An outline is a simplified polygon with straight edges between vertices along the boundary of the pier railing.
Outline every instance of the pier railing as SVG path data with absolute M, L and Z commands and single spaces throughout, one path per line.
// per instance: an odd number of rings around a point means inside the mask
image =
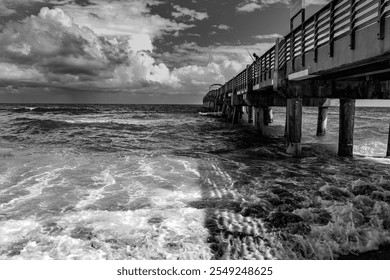
M 274 75 L 276 71 L 284 70 L 285 80 L 287 75 L 305 68 L 322 71 L 359 60 L 367 59 L 371 55 L 370 50 L 348 57 L 349 60 L 337 57 L 337 59 L 331 60 L 337 55 L 337 51 L 342 52 L 346 48 L 353 50 L 357 48 L 357 32 L 367 28 L 371 28 L 368 32 L 375 31 L 376 40 L 383 40 L 390 31 L 385 29 L 387 25 L 386 18 L 390 17 L 390 0 L 333 0 L 283 38 L 277 40 L 276 44 L 245 69 L 222 86 L 218 92 L 208 92 L 212 95 L 217 94 L 227 97 L 230 93 L 244 94 L 249 92 L 278 86 L 278 82 Z M 337 50 L 335 46 L 337 42 L 347 40 L 348 44 L 345 46 L 340 43 Z M 390 47 L 386 45 L 389 50 L 376 47 L 383 52 L 390 51 Z M 324 48 L 328 54 L 324 58 Z

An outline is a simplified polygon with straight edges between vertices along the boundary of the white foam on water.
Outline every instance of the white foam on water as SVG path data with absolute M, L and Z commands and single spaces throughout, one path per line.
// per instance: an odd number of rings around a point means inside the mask
M 354 154 L 358 155 L 367 156 L 385 156 L 386 154 L 387 144 L 383 142 L 373 140 L 368 142 L 355 145 L 353 150 Z
M 63 170 L 69 169 L 68 166 L 59 167 L 53 169 L 53 167 L 49 165 L 49 166 L 42 167 L 42 169 L 49 170 L 40 172 L 38 174 L 30 176 L 20 181 L 15 185 L 10 188 L 28 190 L 28 194 L 17 197 L 6 203 L 0 204 L 0 209 L 5 209 L 9 207 L 17 207 L 18 204 L 37 197 L 42 195 L 42 190 L 46 188 L 56 187 L 59 183 L 61 185 L 62 181 L 58 182 L 60 175 Z M 4 193 L 4 189 L 2 192 Z M 57 181 L 56 183 L 53 182 Z
M 97 124 L 95 123 L 106 124 L 144 124 L 146 120 L 130 119 L 111 119 L 113 118 L 105 119 L 97 119 L 92 117 L 90 118 L 81 118 L 70 120 L 71 119 L 64 120 L 64 122 L 72 124 Z
M 0 248 L 8 245 L 15 242 L 19 241 L 20 239 L 27 238 L 31 232 L 33 232 L 39 229 L 40 225 L 35 219 L 28 219 L 24 220 L 14 220 L 0 221 Z
M 0 222 L 0 231 L 1 249 L 0 259 L 135 259 L 210 259 L 211 255 L 207 242 L 208 231 L 204 227 L 204 217 L 205 213 L 201 210 L 192 208 L 184 208 L 180 209 L 145 209 L 133 211 L 86 211 L 74 212 L 57 218 L 56 223 L 60 231 L 49 233 L 45 232 L 40 224 L 33 220 Z
M 178 162 L 182 164 L 184 167 L 186 172 L 188 172 L 192 173 L 198 177 L 200 177 L 201 176 L 198 170 L 197 171 L 197 166 L 192 166 L 192 162 L 187 161 L 183 160 L 178 160 Z
M 76 179 L 86 183 L 91 182 L 96 188 L 81 185 L 74 188 L 79 193 L 87 194 L 86 199 L 78 200 L 73 210 L 63 212 L 59 215 L 39 217 L 39 224 L 34 216 L 28 218 L 23 230 L 19 233 L 11 230 L 17 226 L 4 224 L 5 231 L 0 233 L 11 239 L 1 248 L 0 258 L 5 259 L 208 259 L 212 257 L 207 241 L 208 233 L 204 219 L 206 214 L 204 209 L 192 208 L 189 203 L 202 199 L 202 191 L 200 187 L 196 159 L 184 159 L 180 157 L 133 157 L 131 162 L 124 158 L 114 160 L 110 158 L 89 162 L 94 166 L 106 166 L 106 162 L 110 162 L 108 167 L 96 174 L 86 173 L 91 178 L 85 181 L 80 173 Z M 57 165 L 54 172 L 63 176 L 51 177 L 43 168 L 38 174 L 26 173 L 33 182 L 24 182 L 25 186 L 29 185 L 37 196 L 44 186 L 55 182 L 71 183 L 60 179 L 70 180 L 73 173 L 63 173 Z M 103 198 L 108 202 L 116 197 L 118 191 L 128 193 L 128 204 L 137 199 L 147 199 L 147 208 L 142 205 L 126 210 L 92 210 L 106 205 L 99 202 Z M 87 205 L 96 206 L 88 209 Z M 39 184 L 35 179 L 39 178 Z
M 12 168 L 8 168 L 5 172 L 1 173 L 0 174 L 0 185 L 4 184 L 8 182 L 10 182 L 10 180 L 14 174 L 14 173 L 16 169 L 15 167 L 10 167 Z M 2 192 L 4 191 L 0 191 L 0 195 Z M 2 189 L 1 185 L 0 188 L 1 189 Z
M 99 175 L 91 177 L 94 182 L 93 185 L 101 186 L 100 188 L 96 189 L 89 190 L 89 193 L 87 197 L 82 199 L 77 203 L 75 207 L 80 209 L 92 204 L 99 200 L 103 198 L 106 187 L 112 186 L 112 185 L 116 184 L 116 181 L 112 172 L 110 169 L 104 169 L 106 170 L 102 171 Z

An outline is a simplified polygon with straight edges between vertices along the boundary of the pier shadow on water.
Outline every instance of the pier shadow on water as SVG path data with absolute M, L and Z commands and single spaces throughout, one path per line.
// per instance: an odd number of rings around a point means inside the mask
M 209 158 L 199 162 L 198 168 L 203 199 L 189 203 L 191 207 L 205 210 L 205 226 L 209 232 L 208 242 L 214 259 L 331 259 L 344 258 L 351 259 L 366 258 L 364 252 L 373 251 L 368 258 L 380 247 L 385 252 L 390 240 L 390 169 L 390 160 L 366 158 L 340 158 L 330 151 L 319 146 L 304 146 L 302 158 L 293 158 L 285 154 L 282 139 L 256 136 L 255 145 L 239 146 L 229 151 L 212 151 Z M 389 259 L 390 253 L 376 254 L 378 259 Z

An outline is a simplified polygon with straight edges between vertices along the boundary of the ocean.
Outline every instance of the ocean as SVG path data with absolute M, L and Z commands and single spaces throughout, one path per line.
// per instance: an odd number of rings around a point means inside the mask
M 0 259 L 171 259 L 336 259 L 342 256 L 374 250 L 390 241 L 390 159 L 385 158 L 389 128 L 390 108 L 356 108 L 354 143 L 354 158 L 341 158 L 337 156 L 338 129 L 338 108 L 330 108 L 327 136 L 316 137 L 317 108 L 304 108 L 303 127 L 303 158 L 295 158 L 286 154 L 283 138 L 285 114 L 285 108 L 274 108 L 274 121 L 267 129 L 265 136 L 258 135 L 250 126 L 231 125 L 220 119 L 200 116 L 201 106 L 175 105 L 4 105 L 0 106 Z

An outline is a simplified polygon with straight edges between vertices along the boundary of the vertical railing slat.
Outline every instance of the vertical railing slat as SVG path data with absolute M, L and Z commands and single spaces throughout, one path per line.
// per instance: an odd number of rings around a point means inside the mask
M 358 1 L 351 1 L 351 5 L 350 7 L 351 11 L 350 16 L 350 49 L 355 49 L 355 31 L 356 17 L 356 7 L 358 3 Z
M 333 57 L 334 53 L 334 36 L 335 18 L 335 7 L 338 1 L 332 1 L 330 4 L 330 22 L 329 41 L 329 56 L 332 57 Z
M 314 25 L 314 62 L 317 62 L 318 60 L 318 16 L 319 18 L 318 14 L 315 14 Z

